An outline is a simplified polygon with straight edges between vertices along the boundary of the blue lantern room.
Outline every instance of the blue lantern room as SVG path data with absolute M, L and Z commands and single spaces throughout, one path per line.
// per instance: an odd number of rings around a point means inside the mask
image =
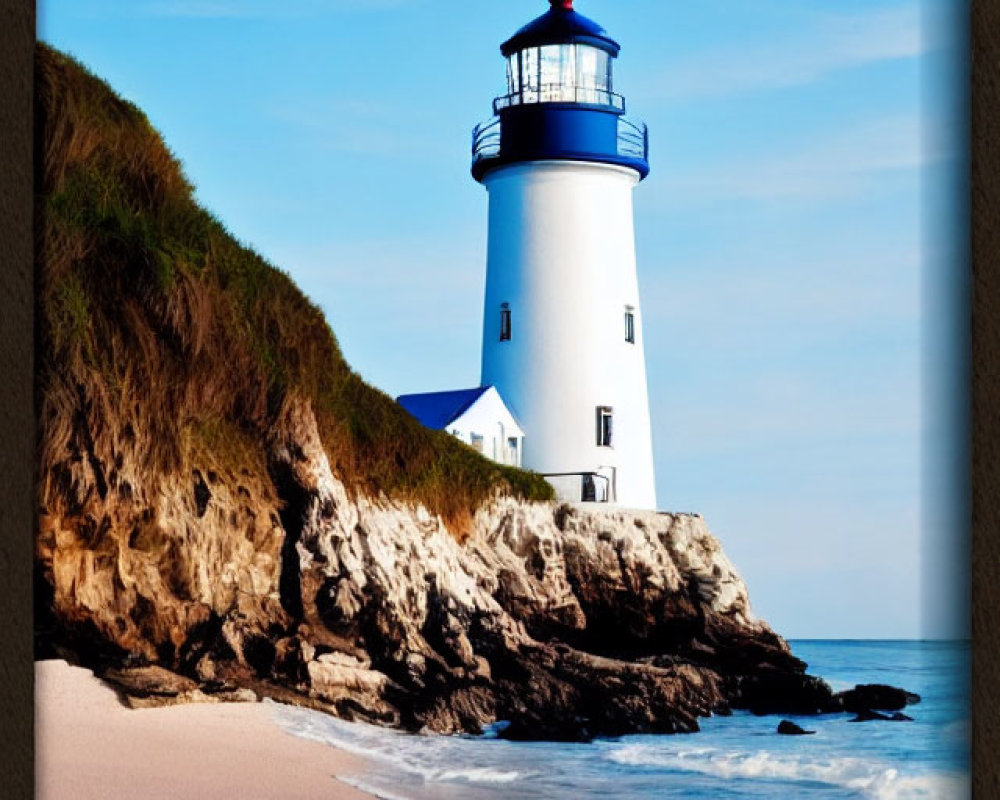
M 493 101 L 494 118 L 474 128 L 472 174 L 479 182 L 491 169 L 519 162 L 554 159 L 598 162 L 633 168 L 644 178 L 649 173 L 647 126 L 625 119 L 625 98 L 614 92 L 613 63 L 621 48 L 599 25 L 573 9 L 573 0 L 550 0 L 550 10 L 519 30 L 501 46 L 507 69 L 507 92 Z

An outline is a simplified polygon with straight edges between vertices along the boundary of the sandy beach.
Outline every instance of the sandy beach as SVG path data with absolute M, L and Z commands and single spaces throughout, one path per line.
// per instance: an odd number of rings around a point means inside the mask
M 36 799 L 42 800 L 115 800 L 119 798 L 151 800 L 238 798 L 245 800 L 361 800 L 372 797 L 343 783 L 336 778 L 360 771 L 361 763 L 355 756 L 287 734 L 272 720 L 268 705 L 248 703 L 193 704 L 151 709 L 130 709 L 120 702 L 115 692 L 87 670 L 56 660 L 35 662 Z

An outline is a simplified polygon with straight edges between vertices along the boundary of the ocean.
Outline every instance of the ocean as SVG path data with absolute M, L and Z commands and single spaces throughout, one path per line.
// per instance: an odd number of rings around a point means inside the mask
M 905 710 L 915 721 L 850 723 L 851 714 L 788 718 L 817 733 L 811 736 L 783 736 L 775 733 L 780 717 L 755 717 L 745 712 L 702 720 L 702 732 L 675 736 L 635 735 L 580 744 L 507 742 L 491 736 L 414 735 L 364 724 L 344 722 L 312 710 L 274 705 L 274 716 L 288 732 L 363 756 L 372 767 L 368 772 L 346 778 L 348 783 L 387 800 L 551 800 L 698 798 L 777 798 L 784 797 L 960 800 L 969 797 L 969 711 L 968 704 L 969 644 L 962 642 L 882 641 L 809 641 L 790 641 L 794 653 L 809 664 L 809 673 L 825 678 L 836 691 L 862 683 L 887 683 L 921 694 L 922 702 Z

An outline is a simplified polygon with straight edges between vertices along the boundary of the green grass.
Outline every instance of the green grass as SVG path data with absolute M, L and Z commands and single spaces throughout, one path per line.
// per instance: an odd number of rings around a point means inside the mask
M 387 396 L 364 383 L 345 363 L 334 335 L 318 308 L 280 271 L 231 236 L 213 215 L 193 202 L 191 184 L 144 114 L 67 56 L 39 44 L 36 63 L 37 198 L 40 233 L 37 262 L 39 317 L 38 387 L 42 470 L 64 445 L 75 397 L 96 424 L 117 414 L 156 447 L 151 447 L 146 464 L 151 471 L 182 468 L 187 446 L 235 469 L 266 469 L 266 439 L 288 398 L 302 398 L 312 406 L 331 465 L 349 489 L 421 503 L 447 520 L 458 535 L 476 508 L 499 492 L 533 500 L 550 500 L 552 489 L 540 476 L 492 463 L 448 435 L 424 428 Z

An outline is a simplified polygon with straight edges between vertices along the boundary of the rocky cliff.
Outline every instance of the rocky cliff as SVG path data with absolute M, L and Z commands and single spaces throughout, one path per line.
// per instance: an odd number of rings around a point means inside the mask
M 634 731 L 696 731 L 699 716 L 763 704 L 770 711 L 829 711 L 834 697 L 823 683 L 807 676 L 784 642 L 750 612 L 746 587 L 699 516 L 613 510 L 584 510 L 499 496 L 479 509 L 463 542 L 424 507 L 380 497 L 351 496 L 333 473 L 308 402 L 289 399 L 268 441 L 274 492 L 262 490 L 249 476 L 197 471 L 148 492 L 127 457 L 80 459 L 73 484 L 73 507 L 87 507 L 86 515 L 48 512 L 42 519 L 38 558 L 53 589 L 54 637 L 141 693 L 151 690 L 120 667 L 156 664 L 186 676 L 205 691 L 241 687 L 353 717 L 436 731 L 477 731 L 485 724 L 509 719 L 508 737 L 577 738 Z M 97 485 L 101 472 L 107 474 L 103 500 Z
M 71 61 L 42 46 L 38 63 L 38 382 L 39 434 L 36 605 L 38 652 L 61 651 L 93 667 L 138 699 L 262 695 L 413 729 L 472 731 L 504 719 L 509 737 L 581 739 L 626 731 L 695 731 L 698 717 L 744 707 L 760 712 L 837 710 L 846 703 L 791 654 L 786 643 L 750 612 L 746 588 L 699 516 L 558 507 L 538 476 L 498 467 L 449 437 L 420 428 L 404 411 L 349 371 L 323 318 L 286 277 L 236 242 L 191 199 L 190 187 L 144 116 Z

